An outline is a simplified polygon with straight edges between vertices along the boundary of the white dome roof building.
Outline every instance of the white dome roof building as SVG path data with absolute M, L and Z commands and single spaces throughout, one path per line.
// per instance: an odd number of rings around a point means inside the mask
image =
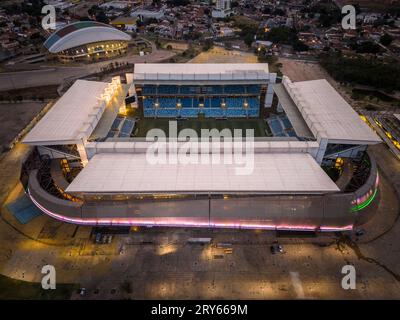
M 109 25 L 93 21 L 82 21 L 66 25 L 53 33 L 44 43 L 44 47 L 48 50 L 50 54 L 56 55 L 62 62 L 87 60 L 92 61 L 118 56 L 127 52 L 128 43 L 131 39 L 131 36 Z

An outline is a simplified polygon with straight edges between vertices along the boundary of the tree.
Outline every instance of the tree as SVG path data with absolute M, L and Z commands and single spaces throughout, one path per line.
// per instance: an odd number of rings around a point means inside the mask
M 294 42 L 292 46 L 294 50 L 300 52 L 304 51 L 308 51 L 309 49 L 309 47 L 301 41 L 299 40 L 298 40 Z
M 350 47 L 358 53 L 378 53 L 380 50 L 380 46 L 375 43 L 371 41 L 363 41 L 365 42 L 357 43 L 353 43 Z
M 244 40 L 245 44 L 249 47 L 251 47 L 252 44 L 254 40 L 254 35 L 250 33 L 247 33 L 244 38 Z
M 100 10 L 96 15 L 96 19 L 99 23 L 100 22 L 108 24 L 109 22 L 109 18 L 108 18 L 103 10 Z
M 393 37 L 388 34 L 385 33 L 385 34 L 380 37 L 380 43 L 385 46 L 387 46 L 391 44 L 394 39 L 393 38 Z

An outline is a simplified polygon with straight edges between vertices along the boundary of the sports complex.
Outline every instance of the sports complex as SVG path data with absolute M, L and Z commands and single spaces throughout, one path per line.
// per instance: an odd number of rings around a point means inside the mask
M 48 37 L 44 44 L 50 55 L 56 57 L 60 62 L 81 61 L 95 61 L 101 59 L 116 57 L 127 52 L 128 47 L 128 43 L 131 39 L 131 36 L 109 25 L 93 21 L 82 21 L 69 24 L 57 30 Z
M 25 143 L 34 147 L 24 163 L 21 180 L 33 203 L 43 212 L 56 219 L 75 224 L 106 226 L 161 226 L 313 231 L 338 231 L 349 230 L 371 218 L 371 212 L 366 209 L 377 199 L 379 179 L 376 163 L 368 153 L 368 146 L 382 141 L 325 79 L 311 81 L 293 82 L 286 77 L 278 81 L 275 73 L 269 73 L 268 64 L 136 64 L 132 73 L 114 77 L 110 83 L 95 81 L 77 80 L 23 139 Z M 202 148 L 203 137 L 195 143 L 187 140 L 188 133 L 206 129 L 254 129 L 255 136 L 252 142 L 252 169 L 246 174 L 237 174 L 237 163 L 168 161 L 164 163 L 150 163 L 147 154 L 159 137 L 147 136 L 152 129 L 164 129 L 166 146 L 163 151 L 168 157 L 192 143 L 185 155 L 233 154 L 236 150 L 222 148 L 223 139 L 207 139 L 208 150 Z M 171 122 L 176 124 L 178 134 L 171 132 Z M 246 141 L 243 135 L 239 140 Z

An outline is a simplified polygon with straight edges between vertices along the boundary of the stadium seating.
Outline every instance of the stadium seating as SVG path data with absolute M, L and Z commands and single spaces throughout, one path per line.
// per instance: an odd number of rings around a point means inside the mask
M 176 117 L 178 116 L 178 112 L 176 108 L 174 109 L 164 108 L 166 109 L 160 108 L 158 108 L 156 113 L 157 117 Z
M 111 129 L 112 130 L 118 130 L 120 124 L 123 120 L 123 118 L 117 117 L 113 122 Z
M 260 102 L 258 98 L 248 98 L 245 100 L 249 103 L 248 104 L 249 109 L 256 109 L 258 110 L 260 106 Z
M 246 92 L 252 94 L 260 94 L 261 88 L 261 86 L 259 85 L 250 85 L 246 86 Z
M 177 103 L 177 100 L 174 98 L 159 98 L 158 100 L 160 109 L 161 108 L 175 108 Z
M 142 94 L 146 95 L 147 94 L 156 94 L 157 90 L 157 87 L 153 85 L 147 85 L 143 86 L 142 90 Z
M 221 105 L 222 99 L 218 98 L 211 98 L 210 101 L 211 102 L 210 107 L 213 108 L 219 108 Z
M 224 93 L 227 94 L 241 94 L 246 92 L 246 90 L 245 86 L 239 85 L 228 85 L 224 87 Z
M 188 108 L 184 109 L 181 109 L 181 114 L 179 114 L 183 117 L 197 117 L 198 115 L 198 108 Z
M 229 117 L 245 117 L 246 115 L 246 110 L 242 108 L 241 109 L 237 108 L 238 109 L 227 109 L 226 112 L 226 116 Z
M 145 99 L 143 101 L 143 105 L 144 109 L 151 108 L 151 109 L 154 108 L 154 104 L 155 100 L 150 98 Z
M 168 85 L 162 85 L 158 87 L 158 94 L 178 94 L 178 86 Z
M 149 109 L 144 109 L 144 117 L 154 117 L 155 115 L 155 110 L 153 109 L 151 109 L 147 108 Z
M 131 134 L 133 130 L 135 125 L 135 121 L 129 119 L 125 119 L 125 120 L 122 125 L 120 132 L 119 137 L 130 137 Z
M 210 118 L 217 117 L 222 117 L 224 114 L 224 110 L 220 108 L 210 108 L 206 109 L 203 109 L 202 111 L 205 115 L 205 117 L 212 117 Z
M 259 110 L 257 109 L 248 109 L 248 116 L 251 117 L 258 117 L 259 115 Z
M 281 137 L 285 137 L 289 136 L 291 137 L 295 137 L 296 135 L 290 122 L 286 115 L 280 115 L 278 116 L 271 116 L 273 117 L 267 119 L 268 124 L 271 129 L 273 136 Z
M 180 99 L 182 106 L 182 108 L 192 108 L 193 106 L 193 99 L 191 98 L 184 98 Z
M 226 98 L 225 100 L 227 109 L 228 108 L 243 108 L 244 100 L 245 102 L 244 98 Z

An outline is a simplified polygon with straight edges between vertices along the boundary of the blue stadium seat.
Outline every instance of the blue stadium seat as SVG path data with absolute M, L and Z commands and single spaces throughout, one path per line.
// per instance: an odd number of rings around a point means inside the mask
M 186 109 L 181 109 L 181 116 L 184 117 L 197 117 L 198 115 L 198 110 L 200 109 L 194 108 L 184 108 Z
M 154 101 L 155 103 L 154 99 L 148 98 L 147 98 L 143 100 L 143 105 L 144 109 L 150 108 L 154 108 Z
M 250 109 L 256 109 L 258 110 L 260 106 L 260 100 L 257 98 L 247 98 L 246 100 L 248 103 Z
M 130 136 L 133 130 L 135 125 L 135 121 L 129 119 L 125 119 L 125 120 L 122 125 L 120 132 L 120 137 L 124 136 L 125 138 L 126 136 L 128 137 Z
M 142 94 L 146 95 L 147 94 L 156 94 L 157 89 L 155 85 L 144 85 L 142 89 Z
M 160 85 L 158 88 L 158 94 L 178 94 L 178 86 L 168 85 Z
M 248 116 L 251 117 L 258 117 L 259 115 L 259 111 L 260 110 L 251 108 L 249 109 L 248 110 Z
M 211 103 L 210 107 L 215 108 L 219 108 L 221 105 L 222 99 L 220 98 L 211 98 L 210 101 L 211 99 Z
M 228 85 L 224 87 L 224 93 L 227 94 L 239 94 L 247 92 L 245 86 L 239 85 Z
M 227 108 L 242 108 L 244 103 L 244 98 L 226 98 L 225 100 Z
M 174 98 L 159 98 L 158 100 L 160 109 L 161 108 L 176 108 L 177 100 Z
M 205 117 L 215 118 L 216 117 L 223 117 L 224 115 L 224 110 L 221 108 L 207 108 L 209 109 L 205 109 L 201 110 L 205 113 Z
M 235 109 L 231 108 L 226 110 L 226 116 L 229 117 L 245 117 L 246 115 L 246 110 L 242 108 L 240 109 Z
M 154 109 L 146 108 L 148 109 L 144 109 L 144 117 L 154 117 L 155 115 L 155 111 Z
M 159 108 L 157 111 L 157 117 L 169 117 L 169 118 L 173 117 L 177 117 L 178 113 L 176 108 L 172 109 L 166 108 Z
M 250 85 L 246 86 L 246 92 L 251 94 L 255 93 L 253 94 L 260 94 L 261 88 L 261 86 L 259 85 Z
M 192 98 L 183 98 L 181 99 L 180 99 L 182 106 L 182 108 L 192 108 L 193 106 Z

